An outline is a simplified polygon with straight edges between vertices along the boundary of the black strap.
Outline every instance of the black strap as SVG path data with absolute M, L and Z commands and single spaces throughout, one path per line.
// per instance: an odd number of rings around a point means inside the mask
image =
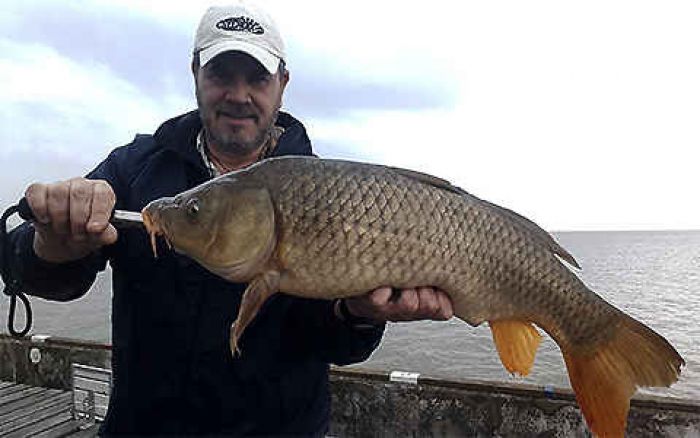
M 19 213 L 25 219 L 28 211 L 31 212 L 24 198 L 19 204 L 11 207 L 5 211 L 0 219 L 0 242 L 2 253 L 0 257 L 0 274 L 4 284 L 4 288 L 3 292 L 10 297 L 10 302 L 8 320 L 8 330 L 11 335 L 15 337 L 23 337 L 30 331 L 32 323 L 32 312 L 29 300 L 21 290 L 20 282 L 13 276 L 10 267 L 11 248 L 7 234 L 7 219 L 15 213 Z M 15 325 L 16 304 L 18 298 L 22 301 L 25 311 L 25 327 L 21 330 L 16 330 Z

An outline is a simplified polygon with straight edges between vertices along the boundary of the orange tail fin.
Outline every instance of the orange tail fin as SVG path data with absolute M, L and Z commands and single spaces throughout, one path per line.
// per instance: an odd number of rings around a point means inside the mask
M 684 361 L 673 347 L 662 337 L 646 326 L 623 314 L 613 337 L 603 345 L 594 349 L 581 352 L 562 350 L 569 374 L 569 378 L 582 412 L 592 432 L 599 437 L 623 437 L 631 398 L 637 387 L 650 386 L 669 386 L 677 380 Z
M 498 321 L 489 321 L 489 323 L 499 356 L 504 367 L 512 374 L 516 373 L 524 376 L 528 375 L 534 362 L 535 354 L 541 341 L 541 336 L 535 327 L 529 322 L 517 320 L 502 320 Z

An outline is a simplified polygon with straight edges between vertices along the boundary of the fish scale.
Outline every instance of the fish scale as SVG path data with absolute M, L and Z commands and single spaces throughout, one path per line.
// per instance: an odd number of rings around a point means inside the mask
M 277 192 L 273 185 L 270 192 L 285 195 L 272 196 L 281 214 L 280 221 L 288 224 L 279 240 L 291 242 L 298 249 L 292 258 L 282 261 L 289 271 L 301 273 L 296 278 L 303 278 L 308 284 L 294 284 L 291 288 L 314 290 L 321 298 L 327 294 L 328 286 L 319 281 L 324 276 L 317 273 L 345 274 L 341 282 L 332 287 L 341 294 L 366 292 L 369 288 L 377 286 L 375 271 L 386 269 L 388 276 L 385 281 L 404 287 L 432 284 L 446 289 L 459 286 L 465 288 L 459 293 L 466 293 L 479 287 L 470 276 L 435 285 L 431 282 L 435 264 L 446 265 L 451 272 L 465 271 L 476 273 L 493 281 L 495 290 L 522 280 L 504 274 L 508 270 L 503 264 L 522 264 L 519 259 L 510 257 L 504 240 L 520 241 L 526 240 L 510 237 L 516 235 L 514 226 L 508 227 L 499 217 L 484 214 L 472 205 L 473 199 L 467 198 L 466 210 L 464 197 L 423 184 L 416 184 L 404 175 L 390 179 L 380 174 L 388 172 L 387 168 L 375 168 L 376 172 L 357 172 L 358 168 L 346 167 L 337 172 L 320 167 L 310 170 L 335 175 L 331 179 L 309 174 L 309 168 L 293 168 L 279 170 L 288 175 L 295 189 Z M 381 219 L 388 227 L 384 233 L 366 214 L 367 208 L 387 200 Z M 373 257 L 363 258 L 362 242 L 373 245 Z M 416 237 L 414 230 L 427 230 L 426 235 L 437 238 L 436 242 Z M 298 220 L 299 205 L 313 205 L 314 208 L 304 209 L 310 216 Z M 541 254 L 535 274 L 548 274 Z M 368 239 L 357 224 L 368 226 L 373 239 Z M 423 278 L 415 273 L 416 267 L 431 267 L 420 274 L 431 278 Z M 323 208 L 335 197 L 334 208 Z M 515 301 L 525 301 L 526 297 L 514 296 Z M 311 260 L 307 255 L 309 251 L 316 255 Z M 358 267 L 344 272 L 346 266 Z M 490 234 L 496 239 L 483 239 Z M 396 254 L 404 254 L 395 262 Z M 318 214 L 327 214 L 321 221 Z M 534 254 L 526 254 L 526 258 L 532 258 Z M 440 202 L 442 209 L 435 207 Z M 326 251 L 331 246 L 335 251 Z M 318 184 L 327 180 L 329 184 Z
M 582 412 L 593 432 L 602 436 L 623 436 L 631 394 L 640 386 L 668 386 L 677 380 L 684 360 L 664 338 L 613 306 L 589 289 L 562 260 L 577 268 L 576 260 L 536 224 L 512 211 L 480 199 L 436 177 L 408 170 L 346 161 L 298 157 L 267 159 L 246 169 L 224 175 L 176 196 L 154 201 L 143 210 L 144 223 L 153 236 L 163 233 L 175 249 L 188 255 L 213 272 L 232 281 L 250 281 L 231 333 L 231 351 L 237 351 L 238 340 L 265 300 L 277 291 L 303 297 L 328 299 L 360 296 L 381 286 L 404 288 L 430 286 L 442 289 L 450 296 L 456 316 L 474 326 L 488 321 L 502 363 L 511 373 L 528 374 L 541 338 L 535 324 L 549 334 L 560 347 Z M 209 248 L 201 242 L 213 242 Z M 188 208 L 194 202 L 199 208 Z

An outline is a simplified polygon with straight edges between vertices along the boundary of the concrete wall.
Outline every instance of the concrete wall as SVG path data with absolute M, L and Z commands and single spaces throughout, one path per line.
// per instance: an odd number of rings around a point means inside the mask
M 79 363 L 104 368 L 111 368 L 111 347 L 107 345 L 67 339 L 53 338 L 44 339 L 40 337 L 16 339 L 4 334 L 0 334 L 0 380 L 17 382 L 35 386 L 60 389 L 71 389 L 71 372 L 70 367 L 72 363 Z
M 577 406 L 572 392 L 563 390 L 545 391 L 540 388 L 529 385 L 499 384 L 468 381 L 450 381 L 419 377 L 417 384 L 390 382 L 387 374 L 343 369 L 333 371 L 333 418 L 331 435 L 361 437 L 377 436 L 386 437 L 450 437 L 454 436 L 477 437 L 585 437 L 590 436 Z M 677 437 L 700 438 L 700 402 L 649 397 L 632 399 L 627 431 L 629 437 Z
M 585 437 L 589 435 L 571 392 L 564 390 L 545 391 L 536 386 L 467 381 L 450 381 L 420 377 L 413 383 L 391 382 L 387 373 L 341 368 L 335 368 L 330 375 L 333 401 L 331 436 L 346 437 L 447 437 L 458 436 L 481 437 L 519 437 L 526 436 L 549 437 Z M 37 386 L 70 389 L 70 364 L 75 362 L 109 369 L 111 350 L 108 345 L 52 338 L 44 340 L 27 338 L 18 340 L 0 334 L 0 380 L 13 381 Z M 633 400 L 628 422 L 628 437 L 677 437 L 700 438 L 700 402 L 696 401 L 637 396 Z

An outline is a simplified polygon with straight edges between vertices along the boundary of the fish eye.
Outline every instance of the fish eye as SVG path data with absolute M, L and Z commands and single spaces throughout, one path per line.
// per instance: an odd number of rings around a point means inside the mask
M 189 217 L 193 217 L 192 218 L 196 217 L 199 211 L 199 202 L 197 198 L 194 198 L 187 201 L 186 206 L 186 211 Z

